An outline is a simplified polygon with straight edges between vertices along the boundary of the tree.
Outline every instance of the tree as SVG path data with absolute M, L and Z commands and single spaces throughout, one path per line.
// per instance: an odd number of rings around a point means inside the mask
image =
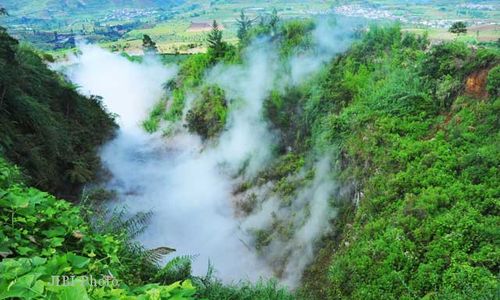
M 226 49 L 226 44 L 222 39 L 223 34 L 219 27 L 218 23 L 214 20 L 212 25 L 212 29 L 207 38 L 208 46 L 212 56 L 215 59 L 223 57 Z
M 237 35 L 240 41 L 240 42 L 244 40 L 246 38 L 248 31 L 252 25 L 253 20 L 251 20 L 245 15 L 243 10 L 241 10 L 240 17 L 236 21 L 238 25 L 238 28 Z
M 457 34 L 457 36 L 463 33 L 463 34 L 467 33 L 467 28 L 466 23 L 460 21 L 452 24 L 448 31 L 452 33 Z
M 277 26 L 280 20 L 276 8 L 274 8 L 271 14 L 269 21 L 269 25 L 271 30 L 273 34 L 276 33 L 277 29 Z
M 145 34 L 144 36 L 143 34 L 143 46 L 142 44 L 143 49 L 146 54 L 157 53 L 158 51 L 156 44 L 151 38 L 150 36 Z

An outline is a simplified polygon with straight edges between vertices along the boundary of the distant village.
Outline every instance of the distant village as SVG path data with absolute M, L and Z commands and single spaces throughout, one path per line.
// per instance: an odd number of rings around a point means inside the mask
M 461 19 L 425 19 L 421 17 L 415 16 L 396 15 L 387 10 L 380 9 L 372 7 L 368 7 L 356 4 L 351 5 L 344 5 L 333 8 L 332 11 L 335 14 L 352 17 L 360 17 L 368 19 L 380 20 L 384 19 L 389 20 L 399 21 L 406 24 L 410 24 L 424 27 L 437 28 L 449 28 L 454 22 L 463 20 Z M 483 10 L 487 11 L 496 9 L 492 5 L 470 4 L 463 4 L 458 7 L 464 9 Z M 490 22 L 481 20 L 476 20 L 469 22 L 468 26 L 481 25 L 499 25 L 497 21 Z
M 99 41 L 114 41 L 120 39 L 128 32 L 135 29 L 145 29 L 153 27 L 155 22 L 166 20 L 171 17 L 171 14 L 160 9 L 133 9 L 125 8 L 112 11 L 104 16 L 91 21 L 87 20 L 92 25 L 86 25 L 82 24 L 81 28 L 75 29 L 73 24 L 59 24 L 57 29 L 51 30 L 45 29 L 50 22 L 50 19 L 31 19 L 24 17 L 20 19 L 21 23 L 30 25 L 15 25 L 9 26 L 10 33 L 14 36 L 31 42 L 42 48 L 46 48 L 55 50 L 75 47 L 77 37 L 83 38 L 90 42 Z M 148 18 L 156 20 L 154 22 L 146 22 Z M 125 23 L 117 23 L 123 20 L 129 21 Z
M 142 9 L 123 8 L 108 12 L 95 19 L 73 24 L 69 22 L 55 25 L 52 19 L 30 18 L 23 17 L 18 19 L 17 23 L 9 26 L 10 33 L 17 37 L 31 42 L 42 48 L 53 49 L 73 48 L 77 37 L 82 37 L 90 42 L 116 41 L 132 30 L 150 28 L 160 22 L 170 19 L 178 12 L 165 10 L 160 8 Z M 461 20 L 458 14 L 456 19 L 434 19 L 430 17 L 411 15 L 403 9 L 395 13 L 377 6 L 354 4 L 336 6 L 328 10 L 299 10 L 291 12 L 290 16 L 302 16 L 332 14 L 376 20 L 391 20 L 423 28 L 448 28 L 455 22 Z M 500 5 L 465 3 L 457 6 L 457 12 L 462 11 L 465 15 L 471 11 L 478 13 L 498 10 Z M 187 29 L 188 32 L 205 32 L 211 30 L 211 21 L 192 21 Z M 468 26 L 497 25 L 499 21 L 477 18 L 473 21 L 468 22 Z M 244 10 L 251 14 L 259 14 L 266 10 L 260 7 L 248 7 Z M 219 29 L 224 29 L 221 23 Z M 235 23 L 232 19 L 230 23 Z

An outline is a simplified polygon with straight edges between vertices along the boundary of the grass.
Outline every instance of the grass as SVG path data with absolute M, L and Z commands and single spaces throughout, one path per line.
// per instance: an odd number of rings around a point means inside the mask
M 480 42 L 486 42 L 497 41 L 500 37 L 500 26 L 496 25 L 497 26 L 476 26 L 468 28 L 467 34 L 459 36 L 458 39 L 465 39 L 469 40 L 474 39 Z M 406 31 L 421 34 L 425 32 L 429 33 L 429 38 L 432 40 L 450 41 L 458 38 L 457 36 L 447 31 L 447 29 L 435 29 L 407 28 Z

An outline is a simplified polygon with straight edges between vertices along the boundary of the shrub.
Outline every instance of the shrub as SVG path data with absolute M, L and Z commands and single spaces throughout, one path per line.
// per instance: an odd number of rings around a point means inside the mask
M 223 90 L 216 86 L 208 86 L 203 89 L 199 98 L 194 101 L 192 108 L 188 111 L 186 116 L 187 126 L 190 132 L 196 133 L 204 139 L 212 138 L 220 134 L 226 124 L 227 114 L 227 105 L 224 92 Z

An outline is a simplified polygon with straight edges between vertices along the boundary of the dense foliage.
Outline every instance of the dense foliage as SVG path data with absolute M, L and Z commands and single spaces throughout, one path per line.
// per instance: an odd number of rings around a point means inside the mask
M 328 115 L 323 121 L 336 131 L 328 137 L 339 144 L 346 166 L 342 176 L 359 184 L 357 191 L 361 196 L 360 203 L 352 222 L 352 228 L 346 228 L 339 252 L 333 256 L 333 262 L 330 268 L 331 296 L 335 298 L 378 298 L 493 299 L 497 291 L 498 253 L 498 223 L 499 173 L 498 98 L 494 95 L 479 98 L 469 94 L 464 84 L 466 78 L 478 70 L 489 69 L 498 64 L 500 57 L 497 52 L 484 49 L 473 50 L 462 44 L 453 43 L 436 46 L 426 53 L 421 45 L 394 31 L 391 40 L 384 48 L 373 53 L 374 58 L 379 62 L 378 66 L 367 62 L 344 70 L 344 75 L 365 77 L 355 88 L 351 103 L 339 112 Z M 350 56 L 358 62 L 374 49 L 363 49 L 362 56 L 356 56 L 356 46 L 353 53 L 339 61 L 348 60 Z M 379 34 L 366 37 L 365 43 L 378 42 Z
M 276 133 L 275 160 L 253 180 L 243 182 L 235 194 L 272 181 L 272 190 L 282 201 L 282 208 L 290 206 L 299 188 L 314 177 L 313 156 L 327 156 L 335 163 L 334 178 L 341 191 L 330 201 L 338 213 L 332 222 L 334 229 L 316 244 L 316 258 L 304 275 L 302 285 L 293 296 L 274 282 L 226 285 L 213 278 L 210 268 L 205 278 L 191 276 L 190 257 L 175 258 L 161 269 L 155 262 L 165 249 L 146 250 L 132 241 L 147 218 L 147 214 L 123 221 L 122 214 L 107 220 L 95 213 L 100 208 L 72 205 L 22 183 L 17 169 L 0 159 L 0 292 L 6 297 L 126 298 L 155 299 L 162 298 L 259 299 L 493 299 L 497 296 L 499 260 L 498 240 L 499 206 L 499 109 L 500 55 L 497 49 L 474 47 L 458 41 L 431 46 L 426 37 L 402 32 L 399 26 L 369 28 L 348 51 L 331 60 L 315 75 L 298 85 L 275 89 L 265 100 L 262 113 L 269 127 Z M 89 182 L 98 166 L 94 150 L 111 132 L 113 123 L 96 98 L 88 99 L 78 95 L 44 66 L 39 58 L 3 32 L 0 47 L 1 68 L 7 70 L 0 75 L 0 100 L 2 135 L 5 156 L 16 162 L 32 176 L 36 185 L 49 191 L 66 191 L 66 185 Z M 178 77 L 165 85 L 169 96 L 157 104 L 143 125 L 150 133 L 159 130 L 163 123 L 185 122 L 186 127 L 206 140 L 216 138 L 224 128 L 231 108 L 222 89 L 203 81 L 206 71 L 217 63 L 239 64 L 245 48 L 221 44 L 220 31 L 213 31 L 211 38 L 213 44 L 209 53 L 190 56 L 181 63 Z M 265 22 L 245 29 L 242 45 L 251 37 L 266 36 L 277 49 L 284 66 L 291 55 L 311 51 L 315 25 L 308 21 L 293 21 L 281 25 L 274 13 Z M 53 274 L 98 274 L 115 277 L 120 285 L 113 287 L 51 286 Z M 256 232 L 255 250 L 263 252 L 274 237 L 285 241 L 292 234 L 285 221 L 276 219 L 270 229 Z M 245 215 L 252 212 L 256 200 L 251 198 L 238 206 Z M 32 86 L 20 82 L 36 82 Z
M 337 179 L 352 190 L 345 198 L 357 210 L 345 209 L 346 216 L 340 218 L 341 233 L 333 236 L 335 246 L 323 244 L 332 263 L 328 268 L 321 256 L 311 268 L 322 269 L 320 288 L 315 277 L 306 278 L 304 294 L 316 298 L 412 299 L 416 298 L 443 299 L 494 299 L 497 291 L 498 244 L 499 152 L 499 119 L 497 86 L 499 55 L 495 49 L 472 49 L 465 44 L 457 42 L 429 47 L 425 39 L 401 33 L 398 27 L 386 28 L 373 28 L 345 54 L 336 59 L 319 77 L 299 89 L 293 89 L 282 96 L 276 94 L 270 97 L 266 110 L 272 123 L 283 132 L 281 144 L 307 156 L 310 151 L 323 151 L 335 149 L 334 156 L 341 167 Z M 487 83 L 480 78 L 483 72 L 489 72 Z M 294 112 L 292 121 L 286 118 L 286 111 Z M 304 148 L 304 136 L 308 147 Z
M 341 214 L 333 221 L 336 229 L 318 243 L 316 260 L 305 273 L 303 285 L 297 293 L 300 298 L 325 299 L 416 299 L 492 299 L 496 296 L 499 261 L 498 248 L 499 149 L 498 91 L 500 54 L 496 48 L 473 48 L 459 41 L 431 46 L 426 37 L 402 32 L 398 26 L 386 27 L 372 27 L 345 53 L 334 59 L 315 76 L 303 84 L 273 91 L 265 101 L 263 114 L 271 128 L 278 133 L 275 163 L 257 176 L 258 180 L 243 183 L 236 192 L 242 192 L 266 182 L 274 182 L 274 190 L 287 206 L 299 187 L 310 179 L 310 175 L 292 176 L 305 168 L 313 172 L 307 161 L 315 154 L 327 155 L 337 162 L 336 181 L 345 188 L 331 202 Z M 231 108 L 223 105 L 223 96 L 206 87 L 185 117 L 189 129 L 205 138 L 216 137 L 210 130 L 223 128 L 223 118 Z M 293 21 L 282 25 L 280 31 L 273 31 L 269 24 L 255 26 L 245 34 L 252 36 L 270 35 L 283 60 L 298 52 L 307 52 L 311 48 L 313 24 L 309 22 Z M 191 88 L 203 85 L 201 78 L 213 60 L 210 53 L 191 57 L 185 61 L 177 80 L 176 93 L 186 94 Z M 262 250 L 274 238 L 286 239 L 290 233 L 277 220 L 270 229 L 256 232 L 256 248 Z M 251 213 L 257 200 L 251 197 L 239 206 L 243 213 Z M 175 102 L 171 105 L 181 118 L 185 103 Z M 239 63 L 239 53 L 225 63 Z
M 189 131 L 196 133 L 205 139 L 214 137 L 222 131 L 226 123 L 227 115 L 227 106 L 223 90 L 216 86 L 204 88 L 200 97 L 196 99 L 191 109 L 187 112 L 186 119 Z
M 28 177 L 30 183 L 43 190 L 74 199 L 81 185 L 92 181 L 100 165 L 95 149 L 109 138 L 116 127 L 112 117 L 104 111 L 99 97 L 84 97 L 78 94 L 73 86 L 61 79 L 59 75 L 49 70 L 37 53 L 25 46 L 20 45 L 0 27 L 0 153 L 20 166 Z
M 174 282 L 167 285 L 160 285 L 156 283 L 145 284 L 141 279 L 141 270 L 137 268 L 137 263 L 141 261 L 141 253 L 133 250 L 127 231 L 108 233 L 99 232 L 85 217 L 92 213 L 62 200 L 59 200 L 44 192 L 25 186 L 20 179 L 19 170 L 7 164 L 4 160 L 0 158 L 0 257 L 0 298 L 51 299 L 191 299 L 195 290 L 190 281 Z M 101 283 L 94 284 L 88 280 L 92 276 Z M 121 222 L 122 228 L 126 228 L 128 223 Z M 111 228 L 113 223 L 108 222 L 106 227 Z M 69 278 L 65 284 L 63 275 Z

